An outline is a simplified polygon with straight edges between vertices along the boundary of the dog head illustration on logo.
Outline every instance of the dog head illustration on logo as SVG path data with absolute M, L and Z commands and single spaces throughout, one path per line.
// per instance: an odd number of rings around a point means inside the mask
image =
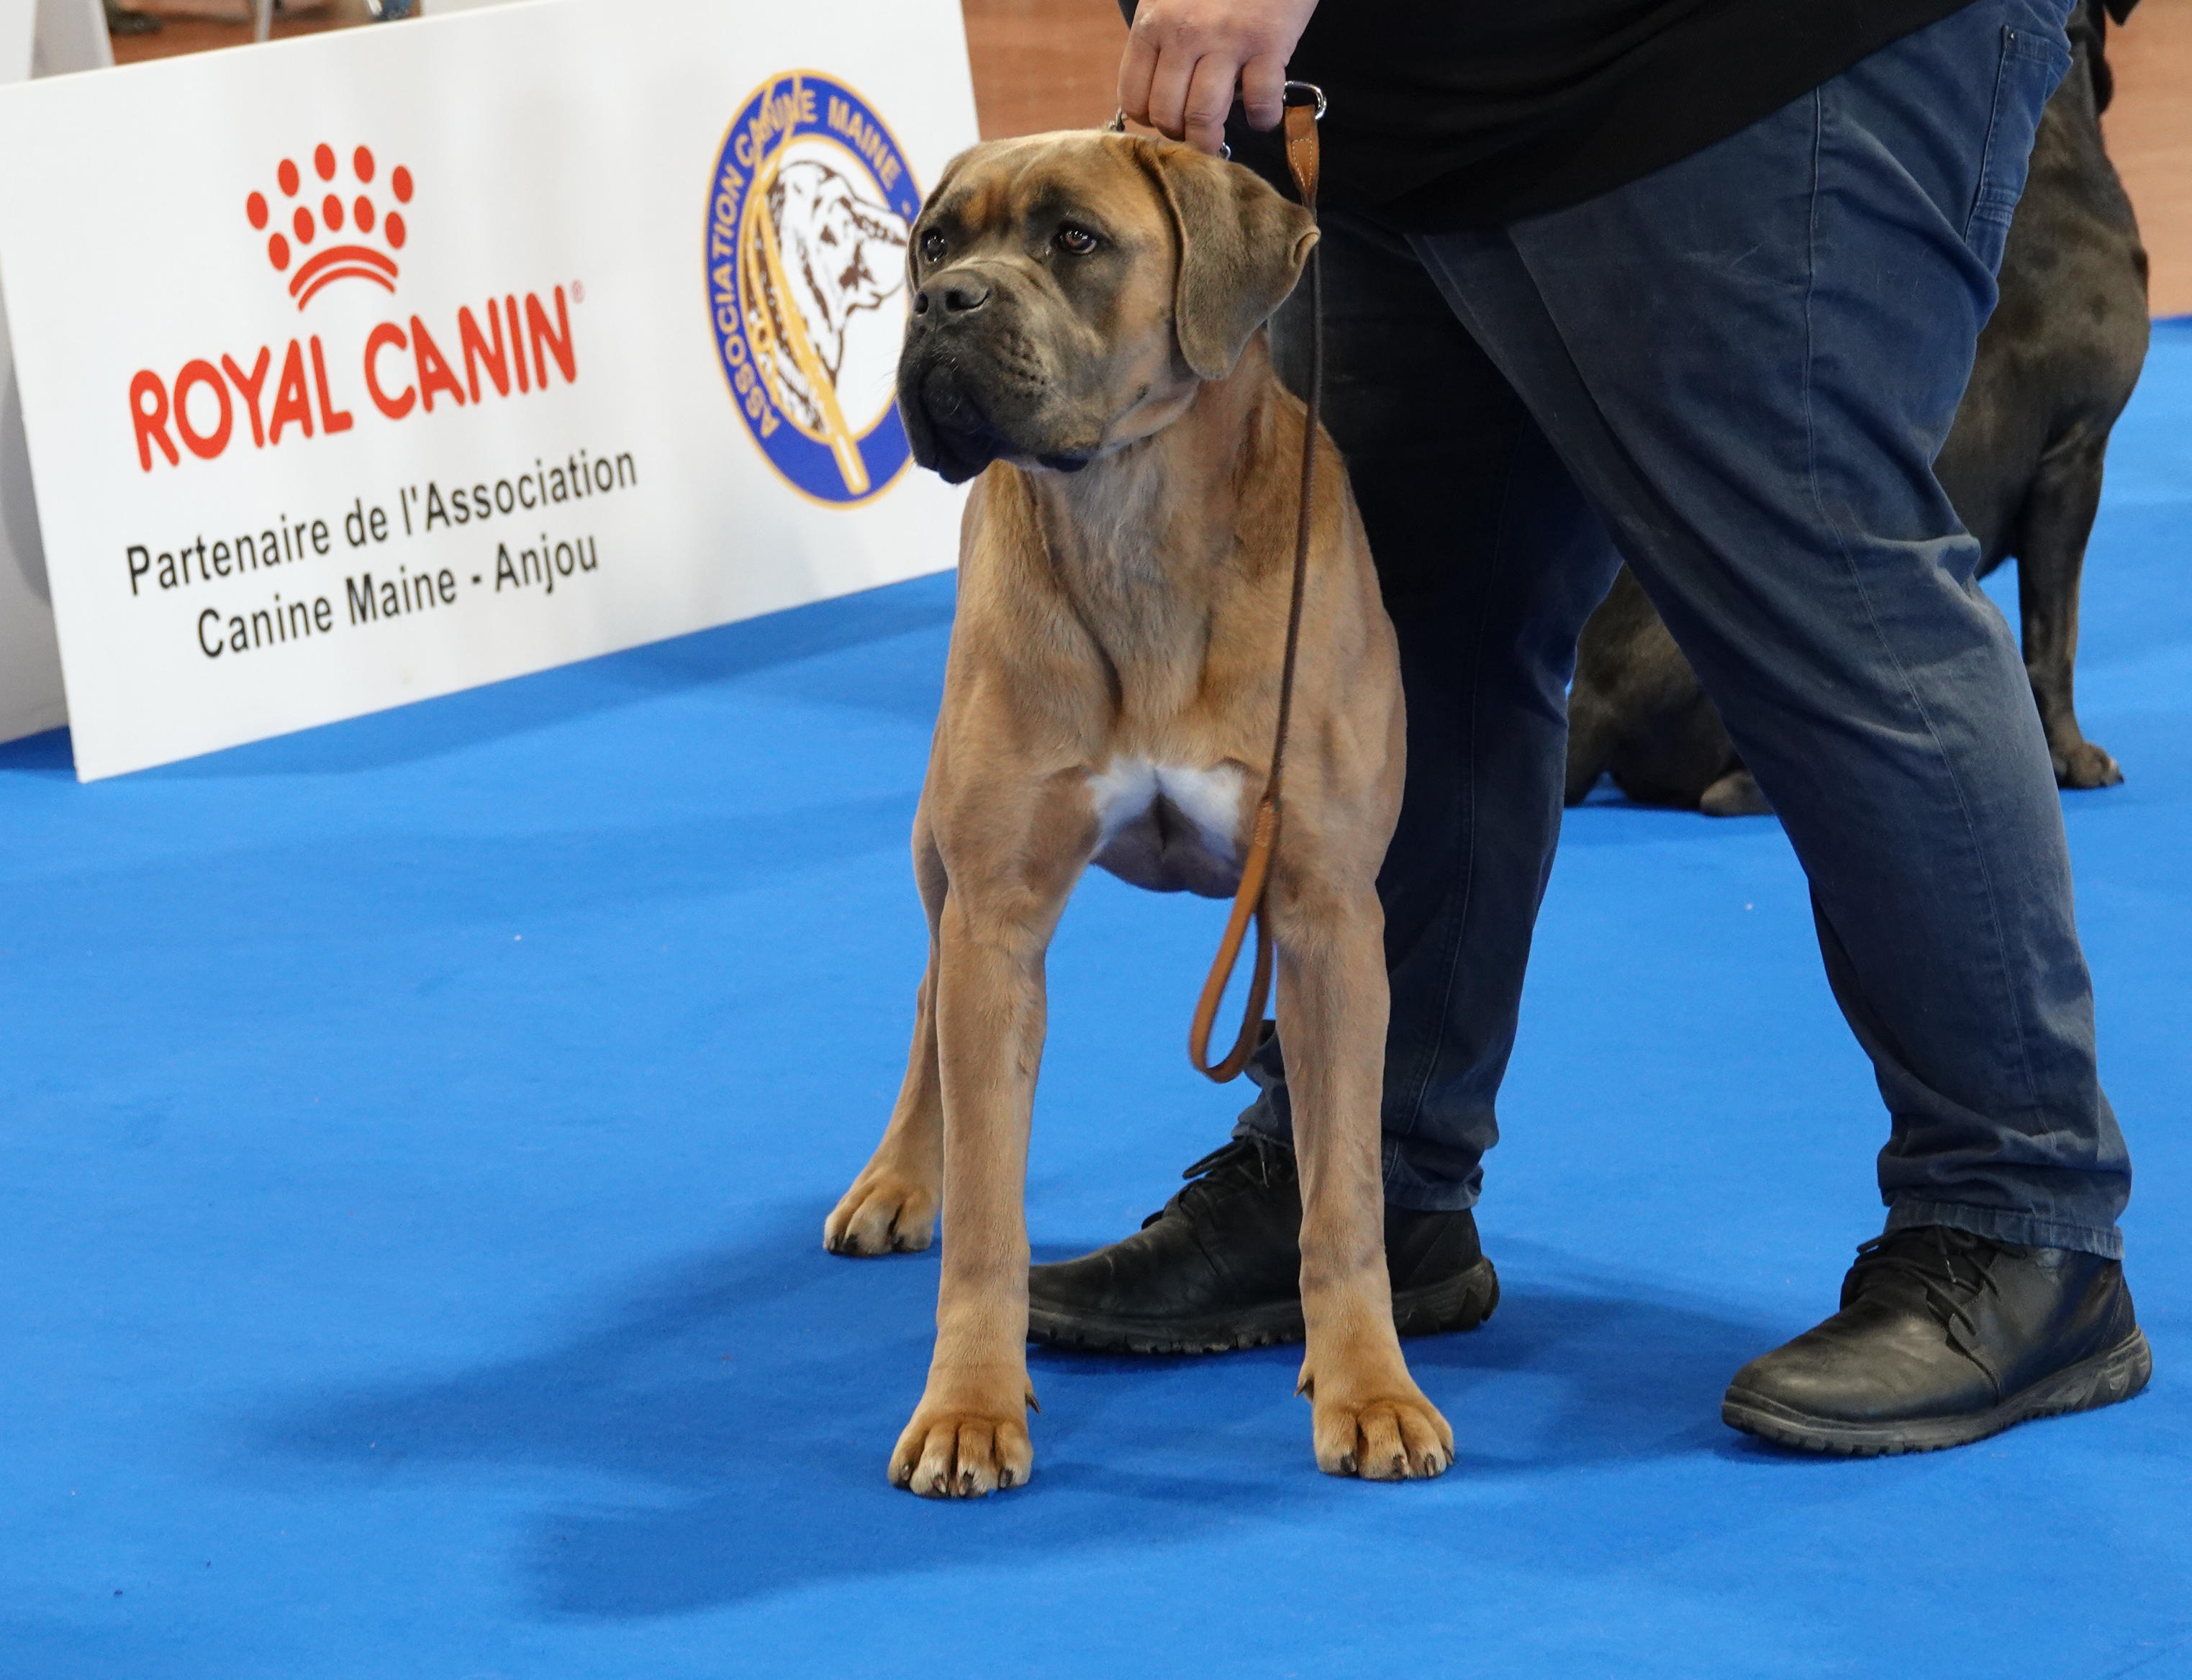
M 334 148 L 323 141 L 314 149 L 312 164 L 320 185 L 317 206 L 311 202 L 314 191 L 293 159 L 283 157 L 275 173 L 282 202 L 273 205 L 261 191 L 250 191 L 245 204 L 246 218 L 254 231 L 267 231 L 267 259 L 277 272 L 289 274 L 288 289 L 300 311 L 320 290 L 342 278 L 362 278 L 392 292 L 400 267 L 392 253 L 402 248 L 408 233 L 402 208 L 378 209 L 369 190 L 376 179 L 376 162 L 370 149 L 359 145 L 351 157 L 355 191 L 347 202 L 337 179 L 340 165 Z M 399 207 L 411 202 L 414 185 L 408 168 L 399 165 L 390 174 L 385 189 Z M 306 254 L 323 232 L 332 241 L 344 234 L 347 226 L 357 236 Z M 388 250 L 362 242 L 376 235 Z
M 848 177 L 825 163 L 805 157 L 780 167 L 768 195 L 768 209 L 787 297 L 776 291 L 775 275 L 764 268 L 756 288 L 769 316 L 770 374 L 809 431 L 828 425 L 820 391 L 797 356 L 784 350 L 791 332 L 786 310 L 797 310 L 816 367 L 834 391 L 842 370 L 847 330 L 854 312 L 873 310 L 901 290 L 908 224 L 888 209 L 860 196 Z
M 802 71 L 773 78 L 751 95 L 726 136 L 712 179 L 706 252 L 711 310 L 722 367 L 751 434 L 777 470 L 803 493 L 840 506 L 862 504 L 888 487 L 910 457 L 892 387 L 900 316 L 884 305 L 904 294 L 905 249 L 921 196 L 894 140 L 859 96 L 827 76 Z

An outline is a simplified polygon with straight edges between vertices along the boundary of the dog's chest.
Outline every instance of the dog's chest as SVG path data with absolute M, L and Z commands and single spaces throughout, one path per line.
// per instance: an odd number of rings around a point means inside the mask
M 1145 759 L 1116 758 L 1089 778 L 1088 789 L 1100 834 L 1093 862 L 1133 885 L 1159 891 L 1185 891 L 1215 898 L 1230 896 L 1238 884 L 1242 774 L 1237 766 L 1197 767 L 1157 764 Z

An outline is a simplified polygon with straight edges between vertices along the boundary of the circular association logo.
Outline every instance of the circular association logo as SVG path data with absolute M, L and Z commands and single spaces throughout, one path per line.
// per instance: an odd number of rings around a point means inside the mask
M 750 94 L 727 132 L 711 179 L 705 248 L 711 322 L 723 370 L 746 427 L 771 464 L 796 489 L 827 504 L 857 506 L 882 493 L 906 466 L 911 450 L 895 406 L 895 367 L 902 335 L 906 245 L 922 198 L 896 139 L 861 95 L 825 73 L 802 70 L 773 77 Z

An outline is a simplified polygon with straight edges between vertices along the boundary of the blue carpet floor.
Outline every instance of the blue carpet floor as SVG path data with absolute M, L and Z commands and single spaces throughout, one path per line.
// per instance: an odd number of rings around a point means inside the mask
M 948 578 L 911 584 L 102 785 L 76 786 L 60 735 L 0 751 L 0 1674 L 9 1680 L 928 1676 L 2192 1677 L 2192 1039 L 2185 1030 L 2192 895 L 2192 325 L 2166 327 L 2117 442 L 2086 594 L 2081 713 L 2130 779 L 2067 801 L 2109 1079 L 2142 1172 L 2126 1238 L 2158 1375 L 2139 1401 L 1947 1455 L 1870 1463 L 1795 1460 L 1727 1432 L 1715 1409 L 1732 1370 L 1825 1313 L 1853 1244 L 1876 1230 L 1877 1097 L 1819 977 L 1801 879 L 1778 828 L 1595 804 L 1573 815 L 1548 905 L 1482 1223 L 1507 1292 L 1483 1332 L 1412 1344 L 1415 1370 L 1458 1429 L 1459 1462 L 1436 1484 L 1366 1487 L 1315 1475 L 1289 1350 L 1184 1362 L 1036 1357 L 1038 1476 L 1030 1489 L 968 1507 L 927 1505 L 885 1487 L 886 1454 L 922 1381 L 936 1257 L 850 1263 L 820 1252 L 821 1218 L 874 1142 L 899 1073 L 923 937 L 905 854 L 951 607 Z M 1089 880 L 1059 937 L 1030 1195 L 1038 1252 L 1061 1256 L 1128 1229 L 1224 1131 L 1237 1101 L 1188 1071 L 1180 1042 L 1222 910 Z

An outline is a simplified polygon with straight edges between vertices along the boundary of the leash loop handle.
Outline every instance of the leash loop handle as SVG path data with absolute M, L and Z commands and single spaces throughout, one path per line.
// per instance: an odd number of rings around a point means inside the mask
M 1321 266 L 1314 247 L 1309 259 L 1312 328 L 1312 365 L 1304 425 L 1291 592 L 1273 748 L 1265 787 L 1258 804 L 1240 880 L 1222 939 L 1192 1018 L 1189 1048 L 1191 1065 L 1214 1082 L 1227 1083 L 1240 1074 L 1259 1043 L 1272 971 L 1272 943 L 1264 898 L 1280 824 L 1282 781 L 1312 527 L 1314 479 L 1323 367 Z M 1312 83 L 1287 83 L 1283 124 L 1287 164 L 1300 201 L 1315 221 L 1320 161 L 1316 122 L 1326 113 L 1326 95 Z M 1256 950 L 1241 1028 L 1230 1052 L 1214 1066 L 1208 1062 L 1209 1039 L 1224 992 L 1236 970 L 1251 920 L 1256 928 Z

